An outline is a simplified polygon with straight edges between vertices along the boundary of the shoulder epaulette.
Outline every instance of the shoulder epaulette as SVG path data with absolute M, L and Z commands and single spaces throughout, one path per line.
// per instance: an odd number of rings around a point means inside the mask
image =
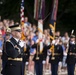
M 9 40 L 11 39 L 5 41 L 11 43 L 14 48 L 14 44 Z

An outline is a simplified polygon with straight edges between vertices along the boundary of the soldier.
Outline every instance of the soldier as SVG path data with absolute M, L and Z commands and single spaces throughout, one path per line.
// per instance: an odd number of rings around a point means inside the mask
M 22 51 L 23 53 L 22 44 L 20 46 L 19 42 L 21 37 L 21 29 L 19 25 L 12 25 L 14 26 L 10 26 L 12 33 L 12 35 L 11 39 L 7 40 L 6 43 L 6 50 L 5 50 L 7 57 L 7 63 L 6 63 L 4 71 L 5 75 L 21 75 L 22 73 L 22 53 L 23 55 Z
M 76 49 L 75 36 L 73 35 L 71 35 L 69 42 L 69 46 L 67 56 L 66 62 L 67 64 L 68 75 L 74 75 L 75 65 L 75 59 Z
M 54 45 L 54 51 L 52 52 L 51 53 L 49 62 L 51 63 L 51 67 L 52 75 L 58 75 L 58 65 L 59 61 L 62 61 L 63 55 L 63 49 L 61 45 L 60 46 L 58 37 L 56 37 L 53 43 Z
M 25 73 L 25 69 L 26 71 L 27 66 L 26 67 L 24 66 L 29 64 L 28 63 L 29 59 L 30 51 L 29 53 L 30 49 L 30 48 L 28 44 L 26 42 L 24 45 L 24 50 L 23 54 L 24 52 L 23 57 L 23 62 L 22 75 L 26 74 Z
M 44 54 L 40 53 L 39 47 L 39 43 L 32 45 L 32 48 L 36 48 L 36 50 L 33 60 L 35 63 L 35 67 L 36 75 L 43 75 L 43 64 L 42 63 L 43 59 L 43 55 Z
M 43 67 L 43 71 L 47 72 L 49 68 L 49 60 L 50 48 L 51 47 L 50 42 L 48 39 L 46 39 L 44 44 L 43 51 L 43 65 L 44 63 Z

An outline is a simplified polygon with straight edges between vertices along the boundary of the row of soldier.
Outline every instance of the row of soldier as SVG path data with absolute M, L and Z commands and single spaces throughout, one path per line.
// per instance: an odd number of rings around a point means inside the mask
M 27 39 L 24 41 L 20 40 L 21 36 L 21 27 L 20 29 L 19 25 L 13 25 L 15 26 L 10 26 L 10 27 L 12 31 L 11 33 L 12 35 L 11 39 L 9 39 L 10 37 L 8 39 L 9 34 L 7 32 L 5 40 L 6 38 L 9 40 L 5 41 L 4 45 L 2 58 L 3 62 L 3 68 L 2 73 L 5 75 L 24 75 L 25 69 L 24 71 L 25 67 L 25 63 L 27 63 L 27 60 L 28 62 L 30 57 L 32 61 L 33 60 L 35 64 L 34 63 L 36 75 L 42 75 L 43 73 L 43 63 L 46 63 L 42 60 L 46 60 L 49 56 L 49 61 L 51 64 L 50 68 L 51 66 L 52 75 L 57 75 L 58 67 L 58 63 L 63 60 L 63 51 L 65 56 L 66 54 L 67 56 L 67 61 L 66 61 L 67 63 L 68 75 L 74 75 L 75 62 L 75 58 L 76 54 L 75 56 L 76 51 L 75 53 L 76 48 L 75 41 L 75 36 L 72 35 L 70 38 L 62 38 L 62 41 L 60 36 L 59 38 L 59 32 L 57 32 L 55 40 L 54 39 L 51 43 L 49 36 L 49 33 L 46 36 L 47 31 L 45 30 L 45 37 L 43 37 L 44 47 L 42 53 L 39 53 L 39 44 L 38 35 L 38 31 L 35 31 L 35 35 L 36 34 L 35 36 L 32 32 L 30 32 L 31 38 L 29 35 L 28 37 L 28 32 L 26 29 L 26 34 L 25 32 Z M 64 46 L 67 46 L 65 47 L 64 48 L 66 48 L 66 51 L 63 50 L 63 45 L 62 47 L 62 45 L 64 41 Z M 53 50 L 50 50 L 52 46 L 53 44 L 54 46 L 54 52 L 51 51 Z M 68 33 L 64 34 L 67 35 L 67 34 Z M 8 30 L 10 30 L 9 28 Z M 48 31 L 49 32 L 49 29 Z M 30 41 L 27 41 L 28 40 Z

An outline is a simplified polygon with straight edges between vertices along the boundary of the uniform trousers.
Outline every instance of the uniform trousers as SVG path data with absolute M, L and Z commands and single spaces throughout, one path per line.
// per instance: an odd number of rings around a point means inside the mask
M 26 74 L 25 73 L 25 62 L 22 62 L 22 75 Z
M 35 67 L 36 75 L 43 75 L 43 66 L 42 61 L 35 61 Z
M 58 72 L 57 74 L 58 70 L 58 64 L 51 64 L 51 67 L 52 75 L 58 75 Z
M 76 64 L 67 64 L 67 67 L 68 75 L 74 75 L 75 65 Z
M 22 62 L 20 61 L 15 61 L 9 60 L 11 61 L 7 61 L 5 68 L 5 75 L 22 75 Z

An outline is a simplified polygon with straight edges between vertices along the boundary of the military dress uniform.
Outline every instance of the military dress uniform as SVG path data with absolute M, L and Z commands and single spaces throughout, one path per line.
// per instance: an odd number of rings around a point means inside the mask
M 63 49 L 61 45 L 57 44 L 58 45 L 54 45 L 54 53 L 53 57 L 51 53 L 49 62 L 51 63 L 51 67 L 52 75 L 58 75 L 57 71 L 58 73 L 58 65 L 59 61 L 62 61 L 63 57 Z
M 7 60 L 4 70 L 5 75 L 22 75 L 22 59 L 23 53 L 23 49 L 18 43 L 19 39 L 15 38 L 12 36 L 11 39 L 7 40 L 6 41 L 6 50 L 5 51 L 7 52 L 5 52 L 7 56 Z M 11 26 L 12 31 L 15 31 L 19 33 L 20 35 L 21 29 L 19 26 L 20 25 L 13 25 L 15 26 Z
M 50 49 L 51 45 L 44 45 L 43 50 L 43 60 L 45 60 L 46 62 L 47 54 L 48 49 Z
M 76 52 L 76 44 L 74 40 L 74 43 L 70 42 L 69 41 L 69 46 L 67 55 L 66 64 L 67 62 L 67 67 L 68 75 L 74 75 L 75 66 L 75 62 Z M 70 37 L 73 38 L 75 37 Z
M 16 74 L 21 75 L 22 67 L 22 54 L 21 56 L 22 51 L 21 47 L 20 47 L 14 38 L 12 38 L 8 41 L 6 41 L 6 51 L 8 59 L 8 60 L 5 67 L 5 71 L 6 75 L 18 75 Z M 17 45 L 18 49 L 14 47 Z
M 29 60 L 30 50 L 30 46 L 26 44 L 26 51 L 24 51 L 23 63 L 24 62 L 28 62 Z
M 22 66 L 23 64 L 22 72 L 23 70 L 22 75 L 26 74 L 25 73 L 25 66 L 26 62 L 30 61 L 29 60 L 30 51 L 29 51 L 30 49 L 29 45 L 26 44 L 26 51 L 24 47 L 23 58 L 23 62 Z
M 43 57 L 43 53 L 40 53 L 39 46 L 39 44 L 35 44 L 31 47 L 34 48 L 36 48 L 36 54 L 34 56 L 33 60 L 35 63 L 35 67 L 36 75 L 43 75 L 43 63 L 42 65 Z

